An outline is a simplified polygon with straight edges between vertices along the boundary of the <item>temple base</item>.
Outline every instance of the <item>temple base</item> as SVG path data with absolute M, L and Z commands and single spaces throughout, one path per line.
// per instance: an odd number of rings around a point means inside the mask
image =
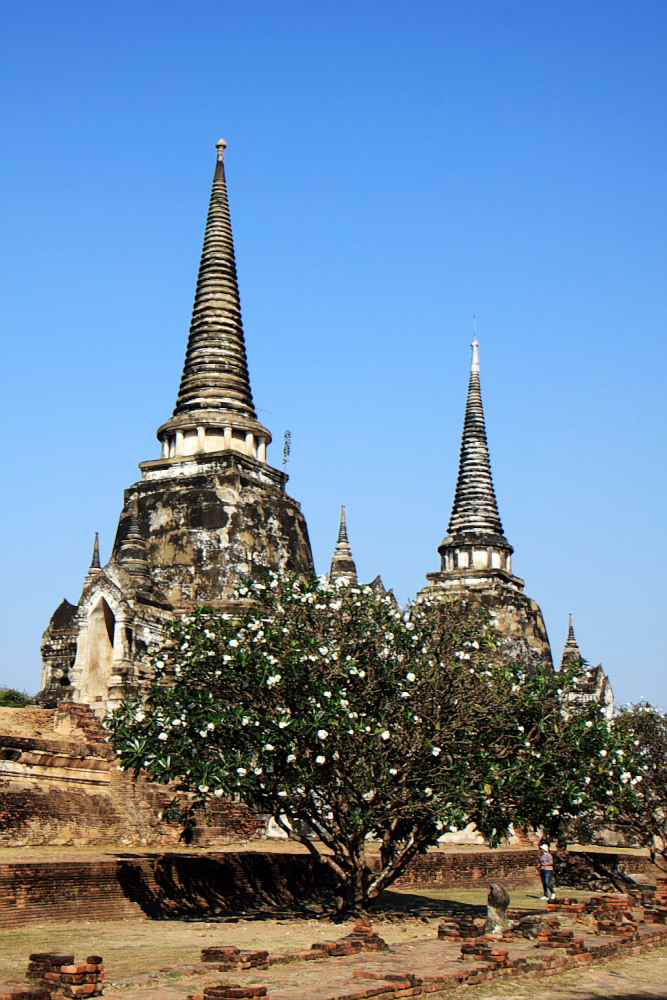
M 479 572 L 464 570 L 452 573 L 436 572 L 427 574 L 428 585 L 418 593 L 417 600 L 428 598 L 462 598 L 469 602 L 479 604 L 493 615 L 497 632 L 500 638 L 498 657 L 504 660 L 520 663 L 533 668 L 542 665 L 552 668 L 553 664 L 550 646 L 541 611 L 537 603 L 523 592 L 523 581 L 506 572 L 489 570 Z

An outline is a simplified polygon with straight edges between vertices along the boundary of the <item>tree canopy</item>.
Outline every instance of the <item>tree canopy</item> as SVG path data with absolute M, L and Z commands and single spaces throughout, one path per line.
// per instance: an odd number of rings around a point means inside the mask
M 391 597 L 363 587 L 332 586 L 317 579 L 268 577 L 238 591 L 246 607 L 233 614 L 201 608 L 172 622 L 169 638 L 155 662 L 155 679 L 150 689 L 124 704 L 107 722 L 123 768 L 147 769 L 157 781 L 173 782 L 193 795 L 193 808 L 213 797 L 236 796 L 260 812 L 271 814 L 288 837 L 299 842 L 338 875 L 338 911 L 365 911 L 415 856 L 449 829 L 460 829 L 472 821 L 493 845 L 523 824 L 555 831 L 562 822 L 589 817 L 610 799 L 624 769 L 609 722 L 594 702 L 584 705 L 570 694 L 582 676 L 578 664 L 557 673 L 499 662 L 492 619 L 479 605 L 461 600 L 419 601 L 402 611 Z M 380 856 L 368 854 L 370 840 L 380 841 Z
M 614 825 L 639 846 L 648 848 L 652 860 L 663 872 L 667 872 L 667 718 L 664 713 L 646 702 L 622 709 L 615 722 L 616 739 L 624 755 L 625 766 L 615 798 L 613 812 Z

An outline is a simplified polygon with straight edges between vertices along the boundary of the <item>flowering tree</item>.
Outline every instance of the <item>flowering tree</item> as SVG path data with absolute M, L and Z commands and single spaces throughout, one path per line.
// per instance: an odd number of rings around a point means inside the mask
M 612 816 L 616 828 L 624 832 L 640 846 L 648 848 L 653 862 L 663 873 L 667 873 L 667 715 L 647 703 L 640 703 L 623 709 L 615 721 L 617 740 L 622 747 L 626 763 Z
M 149 691 L 124 704 L 107 722 L 123 768 L 147 769 L 157 781 L 176 783 L 194 794 L 194 807 L 214 796 L 236 796 L 263 813 L 270 813 L 289 838 L 299 842 L 335 872 L 339 882 L 338 913 L 365 911 L 417 853 L 425 851 L 447 828 L 458 829 L 473 821 L 494 845 L 510 832 L 512 824 L 552 828 L 571 817 L 586 817 L 619 779 L 620 767 L 609 726 L 597 707 L 567 700 L 567 687 L 574 683 L 577 668 L 561 674 L 499 663 L 489 616 L 477 606 L 458 601 L 417 602 L 401 612 L 391 597 L 378 595 L 369 588 L 328 586 L 318 580 L 267 578 L 239 591 L 247 609 L 234 615 L 202 608 L 172 623 L 171 636 L 155 663 L 155 682 Z M 379 861 L 366 855 L 370 838 L 381 843 Z

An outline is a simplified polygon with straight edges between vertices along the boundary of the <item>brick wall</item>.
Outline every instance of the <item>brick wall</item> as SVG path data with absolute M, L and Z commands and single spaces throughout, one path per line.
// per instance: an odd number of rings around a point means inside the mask
M 461 888 L 477 886 L 481 882 L 499 881 L 511 886 L 529 885 L 538 879 L 536 868 L 538 853 L 534 848 L 506 850 L 466 850 L 458 852 L 450 851 L 446 852 L 434 851 L 415 857 L 405 872 L 394 884 L 401 887 L 414 887 Z
M 236 914 L 294 912 L 329 898 L 335 882 L 329 868 L 304 855 L 247 851 L 215 854 L 166 853 L 112 858 L 104 861 L 11 863 L 0 865 L 0 926 L 13 926 L 36 921 L 83 919 L 111 920 L 134 916 L 161 919 L 205 918 Z M 432 852 L 415 860 L 396 884 L 402 887 L 461 888 L 485 886 L 496 880 L 510 887 L 535 882 L 535 850 Z M 656 875 L 647 858 L 621 854 L 627 871 Z

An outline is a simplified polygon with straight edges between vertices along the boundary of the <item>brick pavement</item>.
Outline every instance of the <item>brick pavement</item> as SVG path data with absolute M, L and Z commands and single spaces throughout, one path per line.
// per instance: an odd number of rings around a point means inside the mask
M 581 934 L 581 947 L 575 949 L 526 939 L 486 942 L 490 954 L 481 960 L 473 955 L 463 955 L 460 942 L 434 939 L 410 941 L 394 945 L 387 951 L 366 952 L 325 959 L 282 961 L 276 956 L 270 966 L 216 975 L 206 971 L 206 965 L 192 966 L 188 975 L 165 971 L 160 978 L 139 977 L 113 985 L 105 991 L 125 1000 L 222 1000 L 226 997 L 239 998 L 258 993 L 243 987 L 264 988 L 270 1000 L 394 1000 L 404 997 L 431 997 L 435 1000 L 462 986 L 469 988 L 497 981 L 499 987 L 513 983 L 519 984 L 577 969 L 583 973 L 597 963 L 638 955 L 667 945 L 667 928 L 640 925 L 631 940 L 612 934 Z

